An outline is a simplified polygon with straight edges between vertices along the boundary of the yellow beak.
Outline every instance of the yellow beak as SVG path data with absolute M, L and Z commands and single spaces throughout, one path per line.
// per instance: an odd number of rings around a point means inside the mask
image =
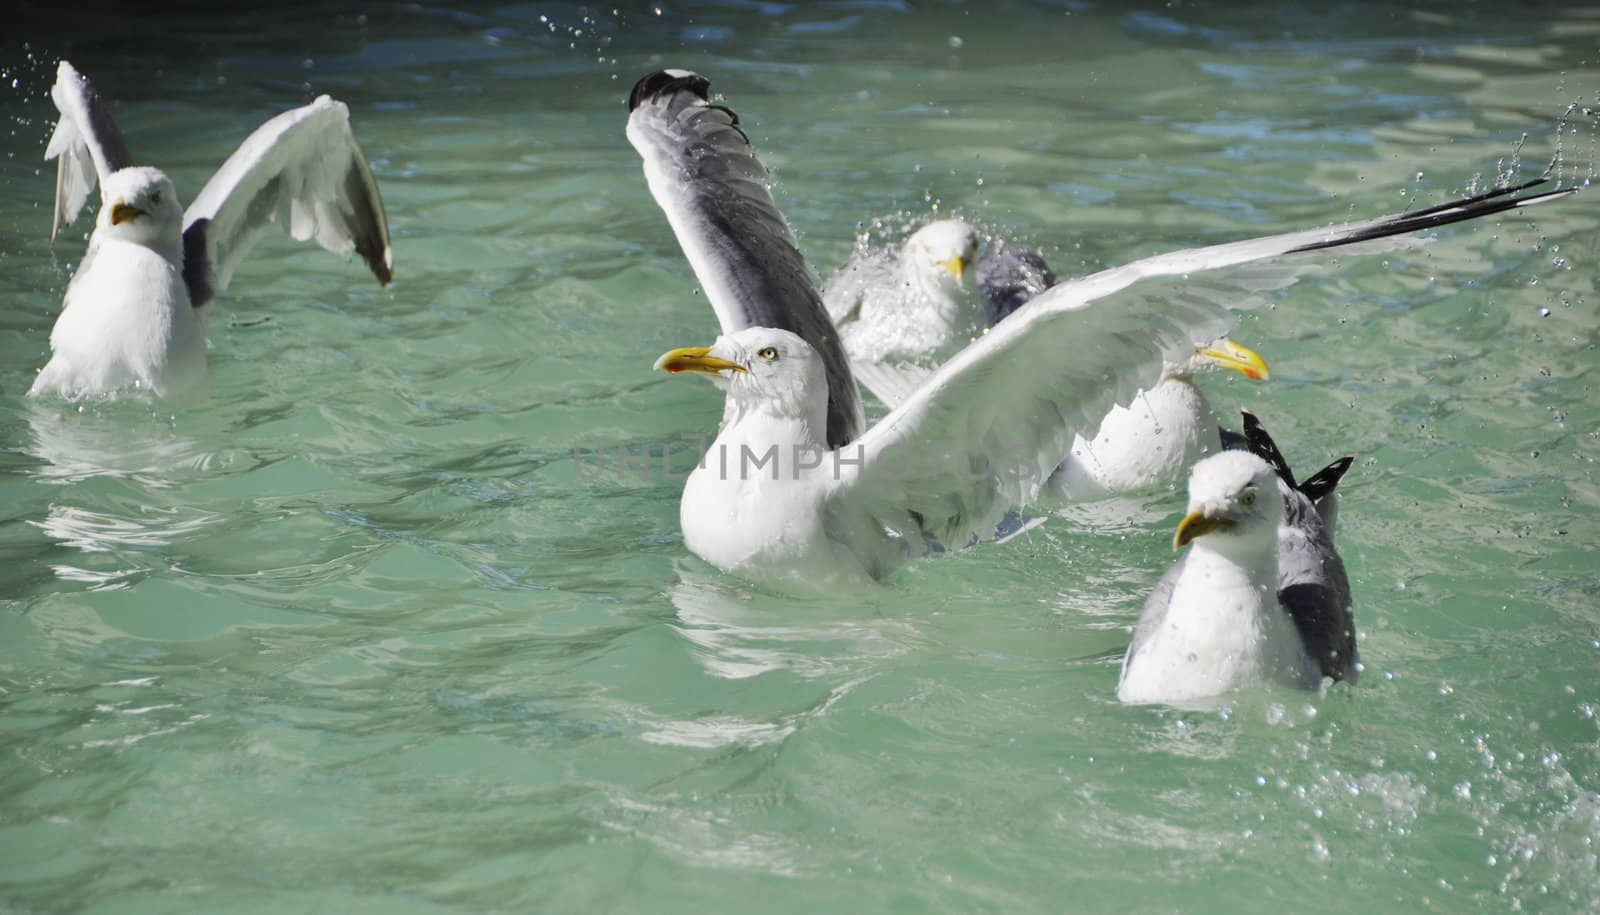
M 146 215 L 143 211 L 124 202 L 119 202 L 112 206 L 110 219 L 113 226 L 140 216 Z
M 1178 550 L 1199 537 L 1216 530 L 1232 527 L 1234 522 L 1225 518 L 1210 517 L 1200 512 L 1193 512 L 1184 517 L 1176 529 L 1173 542 L 1174 551 Z
M 657 358 L 653 368 L 671 373 L 692 372 L 712 376 L 719 376 L 722 371 L 747 372 L 746 368 L 740 364 L 709 355 L 711 347 L 687 347 L 672 350 Z
M 945 261 L 939 262 L 939 266 L 946 270 L 955 280 L 958 284 L 963 281 L 966 262 L 964 258 L 959 255 Z
M 1267 380 L 1270 376 L 1268 366 L 1259 354 L 1243 346 L 1224 338 L 1209 346 L 1197 348 L 1197 354 L 1216 366 L 1237 371 L 1252 380 Z

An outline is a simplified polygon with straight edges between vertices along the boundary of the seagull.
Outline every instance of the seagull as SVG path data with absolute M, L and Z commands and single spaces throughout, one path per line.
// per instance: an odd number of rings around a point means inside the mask
M 1274 684 L 1316 689 L 1323 679 L 1356 681 L 1359 669 L 1348 579 L 1333 542 L 1333 524 L 1318 510 L 1319 501 L 1333 499 L 1333 490 L 1354 459 L 1345 456 L 1298 486 L 1275 444 L 1252 413 L 1244 412 L 1249 451 L 1228 451 L 1199 461 L 1190 473 L 1188 509 L 1174 536 L 1174 548 L 1190 550 L 1169 568 L 1144 605 L 1122 668 L 1116 695 L 1126 704 L 1179 703 L 1209 698 L 1243 688 Z
M 205 304 L 226 288 L 235 269 L 258 237 L 276 220 L 297 240 L 313 240 L 334 253 L 358 252 L 382 285 L 391 281 L 393 263 L 385 214 L 375 181 L 349 127 L 347 106 L 326 96 L 266 121 L 228 158 L 185 212 L 171 180 L 157 168 L 136 166 L 106 104 L 72 64 L 62 60 L 51 94 L 61 115 L 44 157 L 59 162 L 51 237 L 76 218 L 98 180 L 102 201 L 86 253 L 71 281 L 50 338 L 52 355 L 28 392 L 30 396 L 54 394 L 72 399 L 132 387 L 162 398 L 183 398 L 202 390 L 207 378 Z
M 1172 703 L 1211 697 L 1237 689 L 1278 683 L 1309 688 L 1317 684 L 1311 659 L 1289 615 L 1276 601 L 1273 586 L 1278 576 L 1278 529 L 1284 518 L 1283 499 L 1278 496 L 1278 475 L 1266 461 L 1249 452 L 1229 451 L 1201 460 L 1190 472 L 1188 510 L 1174 536 L 1174 549 L 1193 543 L 1188 552 L 1168 569 L 1144 606 L 1122 669 L 1116 695 L 1125 703 Z
M 1054 275 L 1039 253 L 996 237 L 986 244 L 978 229 L 960 218 L 947 218 L 924 224 L 895 247 L 861 244 L 822 286 L 822 296 L 853 363 L 910 362 L 918 365 L 942 360 L 1056 281 Z
M 716 568 L 756 581 L 818 589 L 881 578 L 934 545 L 959 549 L 991 534 L 1008 509 L 1037 499 L 1076 435 L 1093 430 L 1110 407 L 1157 383 L 1164 364 L 1186 360 L 1199 342 L 1219 339 L 1234 323 L 1234 309 L 1256 303 L 1251 293 L 1293 281 L 1307 265 L 1278 261 L 1555 199 L 1571 189 L 1524 195 L 1541 180 L 1410 213 L 1160 255 L 1052 286 L 944 363 L 873 427 L 839 441 L 841 406 L 854 405 L 850 369 L 791 232 L 772 200 L 766 174 L 731 108 L 709 102 L 709 80 L 687 70 L 665 70 L 643 77 L 630 93 L 627 135 L 642 157 L 647 185 L 675 233 L 723 328 L 713 344 L 668 351 L 654 363 L 663 371 L 709 377 L 727 393 L 718 436 L 685 482 L 679 515 L 687 547 Z
M 1175 485 L 1198 460 L 1223 450 L 1222 435 L 1208 400 L 1194 381 L 1197 374 L 1220 369 L 1234 371 L 1256 382 L 1271 377 L 1265 360 L 1251 349 L 1226 338 L 1195 349 L 1182 363 L 1165 363 L 1158 382 L 1148 390 L 1140 390 L 1127 406 L 1112 406 L 1090 437 L 1076 435 L 1067 455 L 1050 479 L 1051 489 L 1066 501 L 1079 501 Z
M 975 262 L 976 291 L 960 286 L 964 268 L 980 241 L 976 229 L 955 219 L 931 223 L 909 237 L 898 252 L 876 247 L 857 252 L 823 287 L 823 297 L 840 328 L 855 376 L 890 408 L 903 402 L 939 361 L 1055 283 L 1055 275 L 1038 252 L 997 240 Z M 1179 362 L 1166 364 L 1157 385 L 1138 392 L 1128 406 L 1113 406 L 1091 434 L 1075 436 L 1049 487 L 1060 500 L 1076 502 L 1178 485 L 1195 461 L 1222 450 L 1221 431 L 1195 376 L 1217 369 L 1231 370 L 1257 382 L 1271 377 L 1266 361 L 1251 349 L 1225 338 L 1198 348 Z
M 957 218 L 930 222 L 909 235 L 898 247 L 862 246 L 823 284 L 821 295 L 831 318 L 840 331 L 848 354 L 853 362 L 916 361 L 947 357 L 993 320 L 968 268 L 976 265 L 981 240 L 976 228 Z

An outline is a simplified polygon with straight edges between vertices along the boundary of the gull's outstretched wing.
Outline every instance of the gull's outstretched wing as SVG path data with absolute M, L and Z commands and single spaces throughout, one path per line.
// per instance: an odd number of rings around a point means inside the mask
M 52 241 L 61 227 L 75 219 L 98 181 L 133 163 L 125 141 L 110 114 L 108 107 L 85 78 L 68 61 L 59 62 L 57 78 L 50 94 L 61 114 L 46 150 L 45 160 L 58 159 L 57 180 L 51 234 Z
M 822 355 L 829 385 L 828 440 L 834 447 L 856 439 L 863 426 L 860 399 L 837 331 L 828 316 L 810 270 L 768 189 L 768 175 L 730 109 L 709 103 L 707 79 L 684 70 L 664 70 L 642 78 L 631 91 L 627 136 L 642 158 L 649 189 L 666 216 L 726 334 L 756 325 L 795 332 Z
M 1274 268 L 1282 268 L 1280 286 L 1306 270 L 1303 256 L 1259 268 L 1251 262 L 1336 248 L 1508 210 L 1571 193 L 1570 189 L 1527 194 L 1545 178 L 1427 209 L 1343 225 L 1164 254 L 1056 285 L 1038 296 L 942 366 L 904 402 L 844 453 L 863 462 L 842 477 L 829 498 L 832 512 L 869 517 L 908 535 L 914 531 L 950 546 L 963 546 L 991 530 L 1007 508 L 1033 501 L 1077 434 L 1091 434 L 1109 408 L 1157 382 L 1164 362 L 1186 359 L 1195 345 L 1222 337 L 1233 325 L 1233 311 L 1260 301 L 1258 297 L 1229 298 L 1230 282 L 1207 288 L 1208 270 L 1253 276 L 1247 287 L 1271 288 Z M 1369 244 L 1350 252 L 1374 250 Z
M 350 128 L 347 106 L 324 95 L 310 104 L 278 115 L 258 127 L 218 170 L 185 212 L 185 277 L 193 305 L 199 307 L 225 289 L 235 269 L 256 239 L 276 221 L 297 241 L 315 240 L 321 247 L 338 254 L 359 253 L 382 285 L 391 281 L 393 262 L 385 213 L 374 178 Z

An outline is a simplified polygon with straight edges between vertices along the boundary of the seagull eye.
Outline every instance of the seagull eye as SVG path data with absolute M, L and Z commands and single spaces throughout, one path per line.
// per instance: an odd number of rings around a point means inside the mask
M 758 351 L 756 355 L 762 360 L 770 362 L 776 361 L 778 357 L 778 352 L 776 347 L 765 347 Z
M 154 204 L 159 205 L 161 202 L 161 192 L 156 191 L 151 194 L 150 200 Z
M 1256 500 L 1256 492 L 1253 490 L 1247 490 L 1240 496 L 1240 503 L 1246 506 L 1250 506 L 1254 504 Z

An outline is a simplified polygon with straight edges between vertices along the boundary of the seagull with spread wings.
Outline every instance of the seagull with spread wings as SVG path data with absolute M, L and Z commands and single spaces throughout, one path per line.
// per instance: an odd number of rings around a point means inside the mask
M 393 264 L 386 218 L 375 181 L 350 129 L 347 106 L 326 96 L 266 121 L 239 146 L 185 211 L 169 178 L 156 168 L 136 166 L 106 104 L 72 65 L 62 60 L 51 95 L 61 113 L 45 157 L 59 161 L 51 238 L 76 218 L 98 180 L 102 201 L 87 251 L 71 281 L 50 339 L 52 356 L 33 383 L 29 395 L 56 394 L 71 398 L 134 387 L 164 398 L 186 396 L 202 388 L 207 376 L 204 305 L 226 288 L 237 266 L 258 237 L 276 221 L 296 240 L 310 240 L 335 253 L 357 252 L 382 284 L 391 281 Z
M 709 102 L 707 79 L 686 70 L 665 70 L 644 77 L 631 92 L 627 136 L 641 155 L 648 187 L 663 210 L 720 321 L 722 334 L 712 346 L 672 350 L 655 363 L 663 371 L 706 375 L 727 392 L 719 436 L 685 484 L 679 515 L 687 547 L 709 563 L 749 579 L 816 588 L 881 577 L 932 542 L 958 548 L 990 534 L 1008 509 L 1034 500 L 1066 454 L 1075 434 L 1093 430 L 1109 408 L 1159 380 L 1164 365 L 1187 359 L 1197 344 L 1218 339 L 1234 324 L 1234 309 L 1256 304 L 1255 292 L 1288 284 L 1307 268 L 1293 258 L 1513 209 L 1571 193 L 1570 189 L 1530 193 L 1540 180 L 1405 214 L 1159 255 L 1052 286 L 946 362 L 876 425 L 859 433 L 860 406 L 847 360 L 792 234 L 771 197 L 766 174 L 730 108 Z

